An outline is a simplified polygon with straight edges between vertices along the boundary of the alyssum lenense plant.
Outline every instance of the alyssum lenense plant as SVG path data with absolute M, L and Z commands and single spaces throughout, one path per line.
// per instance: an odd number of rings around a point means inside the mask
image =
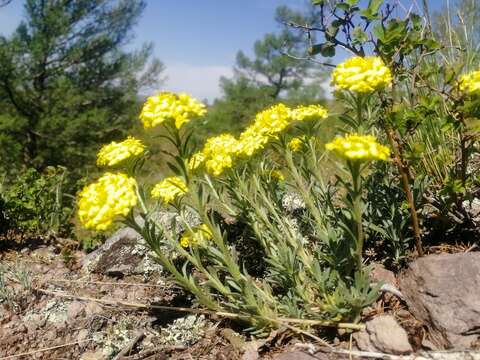
M 376 142 L 373 136 L 352 135 L 336 139 L 326 146 L 346 161 L 339 167 L 350 175 L 351 183 L 342 173 L 338 176 L 347 193 L 341 211 L 352 215 L 339 218 L 337 208 L 319 170 L 318 143 L 312 130 L 327 117 L 326 109 L 317 105 L 292 108 L 279 104 L 259 113 L 238 138 L 226 133 L 208 139 L 202 149 L 192 154 L 189 144 L 188 126 L 196 122 L 191 120 L 204 114 L 206 108 L 197 101 L 183 94 L 161 93 L 148 99 L 140 116 L 146 128 L 162 124 L 167 132 L 164 138 L 174 144 L 177 151 L 169 165 L 175 174 L 167 177 L 151 188 L 137 184 L 135 177 L 142 165 L 147 164 L 145 148 L 141 142 L 132 138 L 105 146 L 99 153 L 97 164 L 121 168 L 125 164 L 124 172 L 109 172 L 83 190 L 79 199 L 79 219 L 86 227 L 101 230 L 108 228 L 117 217 L 123 217 L 125 223 L 141 234 L 160 262 L 178 284 L 192 293 L 200 304 L 225 316 L 245 321 L 258 333 L 265 333 L 268 329 L 294 325 L 299 327 L 330 326 L 357 328 L 356 324 L 346 323 L 359 321 L 361 310 L 378 296 L 378 288 L 370 285 L 362 260 L 363 241 L 362 216 L 362 179 L 371 160 L 387 160 L 389 150 Z M 227 231 L 220 226 L 213 213 L 218 208 L 245 220 L 265 256 L 263 277 L 250 277 Z M 281 206 L 279 183 L 299 194 L 307 206 L 299 220 L 307 225 L 305 234 L 293 225 L 296 220 Z M 159 206 L 175 210 L 178 216 L 172 230 L 154 218 Z M 284 160 L 284 174 L 279 174 L 280 164 L 274 166 L 268 158 Z M 287 141 L 291 130 L 304 133 Z M 182 266 L 172 256 L 175 252 L 184 262 Z M 177 233 L 179 228 L 184 229 L 179 239 Z M 139 216 L 135 216 L 134 207 L 138 207 Z M 304 146 L 309 150 L 299 151 Z
M 410 210 L 412 227 L 415 239 L 416 248 L 419 255 L 423 255 L 423 251 L 418 216 L 410 183 L 411 177 L 398 141 L 395 134 L 396 130 L 392 123 L 387 122 L 382 114 L 389 105 L 381 99 L 385 97 L 386 89 L 391 88 L 394 78 L 391 71 L 380 57 L 370 56 L 372 57 L 354 57 L 347 60 L 337 66 L 333 73 L 332 83 L 335 87 L 347 110 L 340 118 L 351 131 L 363 132 L 378 129 L 385 133 L 394 154 L 394 158 L 401 178 L 401 182 Z
M 340 157 L 345 158 L 345 166 L 338 166 L 350 177 L 346 179 L 339 176 L 338 181 L 343 185 L 347 192 L 345 199 L 347 205 L 347 209 L 351 211 L 350 217 L 353 225 L 349 232 L 355 245 L 355 250 L 356 266 L 358 270 L 362 270 L 362 263 L 363 249 L 365 237 L 363 227 L 363 219 L 364 207 L 363 200 L 364 194 L 363 177 L 371 162 L 377 160 L 386 161 L 390 154 L 390 150 L 386 147 L 377 143 L 375 138 L 370 135 L 348 135 L 345 137 L 336 139 L 332 142 L 327 144 L 326 149 L 335 151 Z
M 397 16 L 402 11 L 400 3 L 395 1 L 377 1 L 361 2 L 357 0 L 344 0 L 336 1 L 312 0 L 314 17 L 311 24 L 298 24 L 293 21 L 287 23 L 306 32 L 309 58 L 319 54 L 325 57 L 334 57 L 337 46 L 357 55 L 335 69 L 352 80 L 346 82 L 339 78 L 343 84 L 336 87 L 342 90 L 342 98 L 347 106 L 348 116 L 343 116 L 350 131 L 365 131 L 383 133 L 392 151 L 393 159 L 398 171 L 400 183 L 410 210 L 411 222 L 417 251 L 420 256 L 423 252 L 420 223 L 412 189 L 414 185 L 416 173 L 409 158 L 411 154 L 409 149 L 415 134 L 422 131 L 422 122 L 437 120 L 432 111 L 424 106 L 424 102 L 433 104 L 434 100 L 442 95 L 441 90 L 427 91 L 429 79 L 429 63 L 439 62 L 436 56 L 442 46 L 436 41 L 428 15 L 428 9 L 424 9 L 427 13 L 425 17 L 420 16 L 411 11 L 405 11 L 405 18 Z M 378 77 L 375 68 L 378 64 L 364 65 L 369 62 L 361 59 L 376 59 L 389 69 L 390 77 Z M 361 84 L 372 75 L 380 80 L 380 83 Z M 318 44 L 311 44 L 313 36 L 320 41 Z M 376 55 L 369 58 L 368 54 Z
M 98 164 L 118 167 L 123 173 L 111 171 L 83 190 L 79 200 L 79 218 L 86 227 L 104 230 L 118 217 L 141 234 L 176 282 L 194 294 L 200 304 L 223 315 L 247 321 L 252 329 L 262 332 L 275 327 L 356 326 L 342 321 L 357 322 L 363 306 L 374 300 L 378 292 L 368 283 L 362 257 L 367 219 L 362 216 L 365 205 L 364 182 L 373 161 L 388 160 L 389 151 L 368 134 L 383 136 L 390 145 L 409 207 L 418 254 L 422 254 L 419 222 L 411 188 L 414 175 L 406 153 L 414 133 L 421 127 L 424 113 L 434 120 L 435 115 L 421 104 L 426 99 L 439 97 L 443 92 L 430 89 L 426 65 L 438 48 L 422 18 L 412 13 L 402 20 L 390 19 L 394 6 L 382 6 L 382 1 L 371 1 L 364 10 L 358 1 L 314 1 L 320 10 L 319 26 L 293 25 L 308 31 L 325 32 L 325 43 L 312 46 L 312 53 L 320 49 L 327 57 L 338 44 L 358 55 L 337 66 L 332 83 L 337 87 L 336 97 L 345 104 L 343 136 L 329 143 L 328 148 L 341 157 L 335 168 L 336 182 L 326 180 L 323 146 L 312 130 L 321 126 L 328 113 L 320 106 L 289 107 L 279 104 L 259 113 L 239 137 L 223 134 L 208 139 L 200 150 L 192 154 L 188 133 L 195 129 L 195 118 L 205 114 L 205 106 L 185 94 L 162 93 L 149 98 L 140 116 L 145 128 L 162 125 L 168 134 L 163 139 L 172 143 L 176 150 L 169 165 L 174 174 L 170 174 L 151 189 L 146 185 L 139 185 L 135 178 L 140 167 L 148 164 L 147 152 L 136 141 L 122 142 L 103 152 L 104 159 Z M 239 251 L 241 245 L 217 219 L 216 211 L 225 212 L 243 222 L 247 234 L 261 251 L 264 269 L 261 276 L 251 277 Z M 179 213 L 172 230 L 154 218 L 158 208 L 169 208 Z M 304 204 L 295 212 L 283 208 L 284 194 L 296 193 Z M 474 107 L 468 111 L 462 106 L 444 105 L 460 115 L 477 114 Z M 468 89 L 478 89 L 478 78 L 473 74 L 468 80 Z M 376 57 L 365 57 L 366 49 L 372 49 Z M 477 104 L 469 94 L 466 104 Z M 333 7 L 333 16 L 329 16 L 327 7 Z M 178 254 L 180 260 L 173 260 L 172 254 Z

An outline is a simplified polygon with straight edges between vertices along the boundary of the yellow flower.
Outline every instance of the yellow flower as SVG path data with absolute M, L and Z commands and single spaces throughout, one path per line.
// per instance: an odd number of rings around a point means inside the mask
M 202 150 L 191 157 L 187 165 L 190 170 L 196 170 L 200 165 L 204 165 L 208 172 L 216 176 L 222 174 L 225 169 L 232 167 L 236 157 L 241 156 L 251 156 L 259 150 L 264 148 L 270 140 L 277 138 L 279 133 L 283 131 L 290 125 L 293 120 L 304 120 L 308 118 L 316 116 L 323 117 L 327 117 L 327 112 L 323 107 L 316 105 L 299 107 L 294 111 L 285 105 L 280 103 L 269 108 L 257 114 L 252 124 L 245 129 L 240 135 L 238 139 L 229 134 L 222 134 L 207 140 Z
M 224 170 L 233 166 L 233 162 L 235 155 L 238 151 L 238 140 L 230 134 L 223 134 L 207 139 L 207 140 L 201 154 L 205 157 L 205 166 L 208 172 L 212 173 L 213 175 L 218 176 L 222 174 Z
M 179 177 L 175 176 L 171 176 L 164 179 L 155 185 L 151 192 L 152 197 L 162 199 L 166 204 L 170 203 L 179 196 L 185 194 L 188 190 L 187 186 L 183 179 Z
M 337 66 L 332 75 L 332 85 L 335 85 L 339 89 L 345 89 L 360 93 L 368 93 L 378 89 L 384 88 L 390 85 L 392 81 L 392 75 L 390 70 L 379 57 L 354 57 L 345 61 Z
M 254 123 L 252 126 L 255 130 L 265 134 L 273 135 L 281 132 L 290 124 L 291 116 L 291 109 L 284 104 L 280 103 L 269 108 L 257 114 L 255 118 Z
M 80 221 L 85 228 L 101 231 L 106 230 L 112 223 L 116 217 L 121 215 L 126 216 L 137 203 L 136 189 L 136 180 L 121 173 L 116 174 L 110 173 L 106 173 L 95 183 L 89 185 L 84 188 L 79 195 L 78 208 L 78 214 Z
M 112 166 L 117 164 L 130 157 L 139 155 L 144 152 L 145 148 L 141 141 L 130 136 L 125 140 L 119 143 L 115 142 L 115 141 L 109 144 L 102 147 L 97 156 L 97 166 Z
M 245 155 L 250 156 L 257 151 L 265 147 L 267 143 L 290 125 L 292 118 L 292 110 L 285 105 L 280 103 L 269 108 L 257 114 L 253 123 L 240 134 L 238 148 L 239 155 Z
M 296 137 L 290 140 L 287 145 L 288 148 L 295 152 L 299 151 L 303 146 L 305 139 L 305 137 L 303 136 L 301 137 Z
M 270 177 L 278 182 L 282 182 L 286 179 L 285 178 L 282 173 L 278 170 L 273 170 L 270 175 L 272 176 Z
M 460 90 L 467 93 L 473 94 L 478 93 L 480 94 L 480 70 L 476 71 L 462 75 L 459 82 Z
M 202 165 L 205 161 L 205 156 L 202 152 L 198 152 L 194 154 L 193 154 L 189 160 L 187 164 L 188 169 L 192 171 L 195 170 Z
M 311 105 L 307 106 L 299 106 L 292 111 L 292 119 L 298 121 L 309 120 L 316 117 L 325 118 L 328 116 L 328 110 L 323 107 L 319 105 Z
M 165 122 L 166 120 L 171 119 L 175 120 L 175 125 L 177 129 L 181 128 L 183 124 L 188 123 L 192 117 L 198 117 L 204 115 L 206 112 L 205 105 L 195 99 L 184 93 L 176 94 L 166 92 L 162 92 L 154 96 L 148 98 L 143 107 L 140 118 L 146 128 L 154 127 Z
M 326 145 L 327 150 L 335 151 L 338 156 L 351 160 L 358 160 L 362 161 L 375 160 L 381 160 L 385 161 L 388 159 L 390 152 L 389 148 L 378 143 L 373 135 L 363 135 L 351 134 L 344 137 L 338 137 L 334 140 Z
M 180 240 L 180 245 L 185 248 L 187 248 L 190 246 L 195 246 L 202 242 L 210 240 L 212 237 L 212 233 L 209 227 L 205 223 L 184 232 Z
M 251 156 L 257 151 L 264 148 L 271 138 L 268 134 L 263 133 L 257 129 L 253 126 L 249 126 L 240 134 L 238 146 L 238 154 L 241 155 Z

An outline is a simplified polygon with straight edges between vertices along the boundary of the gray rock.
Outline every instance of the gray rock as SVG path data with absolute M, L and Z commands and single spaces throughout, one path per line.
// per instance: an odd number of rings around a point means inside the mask
M 122 228 L 113 234 L 104 244 L 94 251 L 86 256 L 82 261 L 82 265 L 84 269 L 91 272 L 104 274 L 112 276 L 141 275 L 148 275 L 152 273 L 162 271 L 162 267 L 154 260 L 155 256 L 148 248 L 143 238 L 134 230 L 130 228 Z M 180 218 L 176 213 L 163 211 L 155 213 L 152 218 L 168 230 L 176 233 L 179 233 L 185 229 Z M 186 214 L 186 221 L 192 226 L 197 225 L 199 221 L 192 215 Z M 143 225 L 143 219 L 137 217 L 136 222 Z
M 85 304 L 82 302 L 78 301 L 74 301 L 68 305 L 67 310 L 67 317 L 69 321 L 71 321 L 78 317 L 85 309 Z
M 95 273 L 100 273 L 113 276 L 118 275 L 126 275 L 143 274 L 145 271 L 145 262 L 150 261 L 148 258 L 148 250 L 144 244 L 142 238 L 133 229 L 127 228 L 123 228 L 114 233 L 104 244 L 84 258 L 82 264 L 85 269 Z
M 244 350 L 241 360 L 256 360 L 260 359 L 260 355 L 259 355 L 257 346 L 254 344 L 246 343 L 244 347 Z M 250 343 L 254 343 L 256 342 L 252 342 Z
M 89 335 L 89 331 L 87 329 L 83 329 L 81 330 L 80 330 L 76 338 L 77 341 L 82 341 L 86 339 L 87 339 L 88 335 Z
M 480 253 L 461 253 L 457 254 L 449 254 L 431 255 L 415 260 L 399 278 L 400 288 L 406 299 L 410 311 L 417 319 L 422 321 L 429 329 L 431 343 L 441 349 L 466 349 L 471 348 L 473 342 L 477 341 L 479 337 L 480 321 Z
M 89 318 L 97 314 L 101 314 L 103 312 L 103 308 L 98 303 L 94 302 L 88 302 L 85 307 L 85 314 L 87 318 Z
M 287 352 L 279 354 L 274 356 L 273 360 L 312 360 L 323 359 L 327 359 L 329 358 L 322 357 L 322 358 L 314 356 L 302 351 L 294 351 L 292 352 Z
M 97 352 L 90 351 L 83 353 L 81 357 L 80 356 L 80 360 L 104 360 L 108 358 L 108 357 L 103 354 L 101 350 L 95 351 Z
M 366 323 L 366 328 L 354 334 L 353 336 L 359 349 L 365 351 L 379 352 L 399 355 L 411 353 L 413 350 L 409 342 L 406 331 L 399 325 L 393 316 L 389 315 L 383 315 L 374 318 Z
M 370 281 L 377 283 L 389 284 L 395 286 L 397 285 L 397 281 L 395 276 L 393 272 L 389 270 L 385 269 L 383 265 L 376 263 L 372 265 L 371 270 L 369 274 Z

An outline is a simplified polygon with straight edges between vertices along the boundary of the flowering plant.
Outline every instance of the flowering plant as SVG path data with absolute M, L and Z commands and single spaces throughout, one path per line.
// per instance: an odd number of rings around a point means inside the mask
M 118 218 L 140 234 L 155 253 L 158 260 L 178 284 L 192 293 L 200 304 L 227 317 L 247 322 L 250 330 L 263 334 L 271 328 L 286 327 L 297 331 L 314 326 L 330 326 L 342 328 L 358 328 L 361 310 L 378 297 L 378 286 L 369 283 L 364 248 L 372 236 L 385 230 L 371 222 L 369 209 L 375 206 L 366 186 L 379 163 L 396 164 L 395 182 L 401 184 L 418 255 L 422 255 L 421 233 L 408 150 L 415 129 L 401 122 L 413 115 L 402 106 L 407 88 L 420 77 L 396 60 L 427 50 L 424 43 L 409 43 L 410 47 L 404 48 L 406 40 L 380 34 L 375 45 L 376 56 L 365 56 L 359 44 L 350 46 L 357 55 L 339 64 L 331 74 L 336 98 L 342 105 L 342 113 L 333 118 L 326 108 L 319 105 L 289 106 L 279 103 L 258 113 L 238 136 L 226 133 L 211 137 L 193 152 L 190 140 L 191 129 L 200 126 L 194 119 L 205 115 L 206 107 L 186 94 L 160 93 L 148 98 L 140 115 L 146 130 L 160 125 L 166 133 L 159 137 L 174 145 L 168 165 L 172 172 L 156 184 L 143 184 L 137 177 L 138 171 L 149 163 L 149 154 L 141 143 L 132 138 L 105 146 L 99 153 L 99 165 L 124 166 L 124 172 L 105 174 L 95 183 L 86 187 L 79 199 L 79 219 L 87 227 L 103 230 Z M 460 99 L 444 105 L 460 117 L 467 114 L 465 106 L 477 92 L 477 74 L 462 76 L 449 91 Z M 177 215 L 173 229 L 156 221 L 155 212 L 164 207 Z M 341 125 L 338 136 L 325 143 L 321 135 L 334 119 Z M 401 28 L 407 33 L 423 36 L 416 17 L 410 16 Z M 370 7 L 363 15 L 368 23 L 376 19 L 379 11 Z M 252 252 L 259 260 L 254 266 L 250 265 Z M 180 264 L 172 259 L 173 252 L 184 262 Z M 242 229 L 241 235 L 232 230 L 235 226 Z
M 159 261 L 173 276 L 176 282 L 193 293 L 202 305 L 246 321 L 258 332 L 290 323 L 291 319 L 315 321 L 320 325 L 335 326 L 343 321 L 356 321 L 362 308 L 376 297 L 376 289 L 370 287 L 362 261 L 362 232 L 351 238 L 346 232 L 332 226 L 338 212 L 332 202 L 329 208 L 319 203 L 332 195 L 323 182 L 324 175 L 318 172 L 319 161 L 317 155 L 323 147 L 316 136 L 328 116 L 327 110 L 319 105 L 291 107 L 279 104 L 260 112 L 239 136 L 223 134 L 209 138 L 197 152 L 191 151 L 180 134 L 184 127 L 195 122 L 184 116 L 180 127 L 176 126 L 177 107 L 157 112 L 158 119 L 152 114 L 156 111 L 152 104 L 160 103 L 158 96 L 175 99 L 175 95 L 162 94 L 147 100 L 141 118 L 148 114 L 150 123 L 164 125 L 169 141 L 177 146 L 177 153 L 172 155 L 171 169 L 176 172 L 153 185 L 149 192 L 135 177 L 140 168 L 128 166 L 129 160 L 148 157 L 148 151 L 134 138 L 104 146 L 99 153 L 100 163 L 117 167 L 124 164 L 126 173 L 107 173 L 82 191 L 79 198 L 79 219 L 86 227 L 103 230 L 119 218 L 140 233 L 156 254 Z M 360 180 L 362 170 L 373 160 L 386 160 L 390 152 L 370 136 L 353 135 L 333 140 L 327 147 L 346 159 L 353 172 L 356 222 L 361 228 L 362 219 L 358 207 L 362 192 Z M 230 238 L 230 231 L 215 214 L 232 217 L 244 223 L 249 237 L 258 242 L 264 262 L 260 277 L 254 280 L 249 273 L 259 269 L 245 268 L 246 256 L 237 252 L 243 246 L 237 238 Z M 184 231 L 178 235 L 156 222 L 154 214 L 158 206 L 176 210 Z M 303 210 L 297 219 L 283 201 L 290 193 L 300 197 Z M 185 266 L 179 268 L 169 255 L 172 250 L 185 260 Z M 186 270 L 191 267 L 203 277 L 197 278 Z M 197 104 L 196 100 L 188 100 L 183 95 L 183 102 Z M 293 137 L 292 130 L 305 134 Z M 194 222 L 187 221 L 189 214 L 193 214 Z M 143 217 L 142 226 L 135 212 Z M 309 230 L 302 232 L 301 223 Z M 352 224 L 345 222 L 345 229 Z M 308 189 L 315 186 L 314 193 Z M 344 151 L 351 146 L 353 151 Z

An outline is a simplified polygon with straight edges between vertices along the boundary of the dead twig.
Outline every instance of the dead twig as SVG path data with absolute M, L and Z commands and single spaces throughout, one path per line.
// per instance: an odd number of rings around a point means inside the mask
M 123 360 L 128 355 L 130 355 L 130 353 L 137 343 L 142 340 L 145 335 L 145 333 L 143 332 L 139 332 L 125 347 L 124 349 L 115 356 L 114 360 Z
M 158 287 L 163 288 L 167 287 L 165 285 L 151 284 L 134 283 L 116 282 L 104 282 L 98 281 L 78 280 L 56 279 L 51 279 L 50 281 L 54 282 L 71 283 L 80 283 L 84 284 L 101 285 L 105 285 L 126 286 L 148 287 Z
M 77 345 L 81 343 L 92 341 L 94 339 L 89 339 L 81 340 L 74 342 L 64 344 L 50 347 L 22 353 L 13 355 L 10 355 L 5 357 L 1 357 L 0 360 L 14 359 L 15 358 L 29 356 L 42 352 L 44 352 L 66 347 L 71 346 Z
M 391 360 L 430 360 L 439 359 L 452 360 L 464 358 L 467 359 L 480 359 L 480 352 L 471 350 L 461 351 L 436 351 L 426 352 L 424 351 L 413 354 L 405 355 L 396 355 L 377 352 L 363 351 L 340 349 L 329 347 L 328 349 L 315 346 L 317 345 L 306 343 L 296 343 L 294 346 L 307 352 L 312 355 L 322 352 L 323 353 L 334 353 L 364 358 Z
M 166 306 L 150 304 L 135 303 L 110 299 L 99 299 L 90 297 L 80 296 L 42 289 L 36 289 L 36 291 L 45 294 L 60 297 L 85 301 L 92 301 L 108 305 L 123 306 L 148 310 L 153 309 L 191 313 L 222 317 L 237 320 L 249 316 L 244 314 L 237 314 L 228 312 L 214 311 L 203 309 L 195 309 L 182 307 Z M 343 323 L 336 323 L 331 321 L 303 319 L 283 318 L 272 319 L 270 318 L 264 318 L 264 319 L 283 325 L 287 325 L 292 328 L 289 323 L 314 326 L 318 326 L 340 328 L 358 330 L 365 328 L 363 324 Z M 306 333 L 302 329 L 300 333 Z
M 474 244 L 468 248 L 465 252 L 466 253 L 467 253 L 473 250 L 478 247 L 477 244 Z
M 179 351 L 183 351 L 188 349 L 188 347 L 184 345 L 174 345 L 170 346 L 161 346 L 146 350 L 143 351 L 138 354 L 123 358 L 126 360 L 136 360 L 149 359 L 156 354 L 160 353 L 165 354 Z
M 117 300 L 109 299 L 100 299 L 89 297 L 84 296 L 80 296 L 42 289 L 36 289 L 38 292 L 49 295 L 66 298 L 79 300 L 84 301 L 91 301 L 101 303 L 107 305 L 125 306 L 127 307 L 138 308 L 147 310 L 152 309 L 166 310 L 182 312 L 187 312 L 197 314 L 215 314 L 223 316 L 228 318 L 229 313 L 220 313 L 207 310 L 178 307 L 155 305 L 151 305 L 139 303 L 135 303 Z M 232 315 L 237 315 L 235 314 L 229 314 Z

